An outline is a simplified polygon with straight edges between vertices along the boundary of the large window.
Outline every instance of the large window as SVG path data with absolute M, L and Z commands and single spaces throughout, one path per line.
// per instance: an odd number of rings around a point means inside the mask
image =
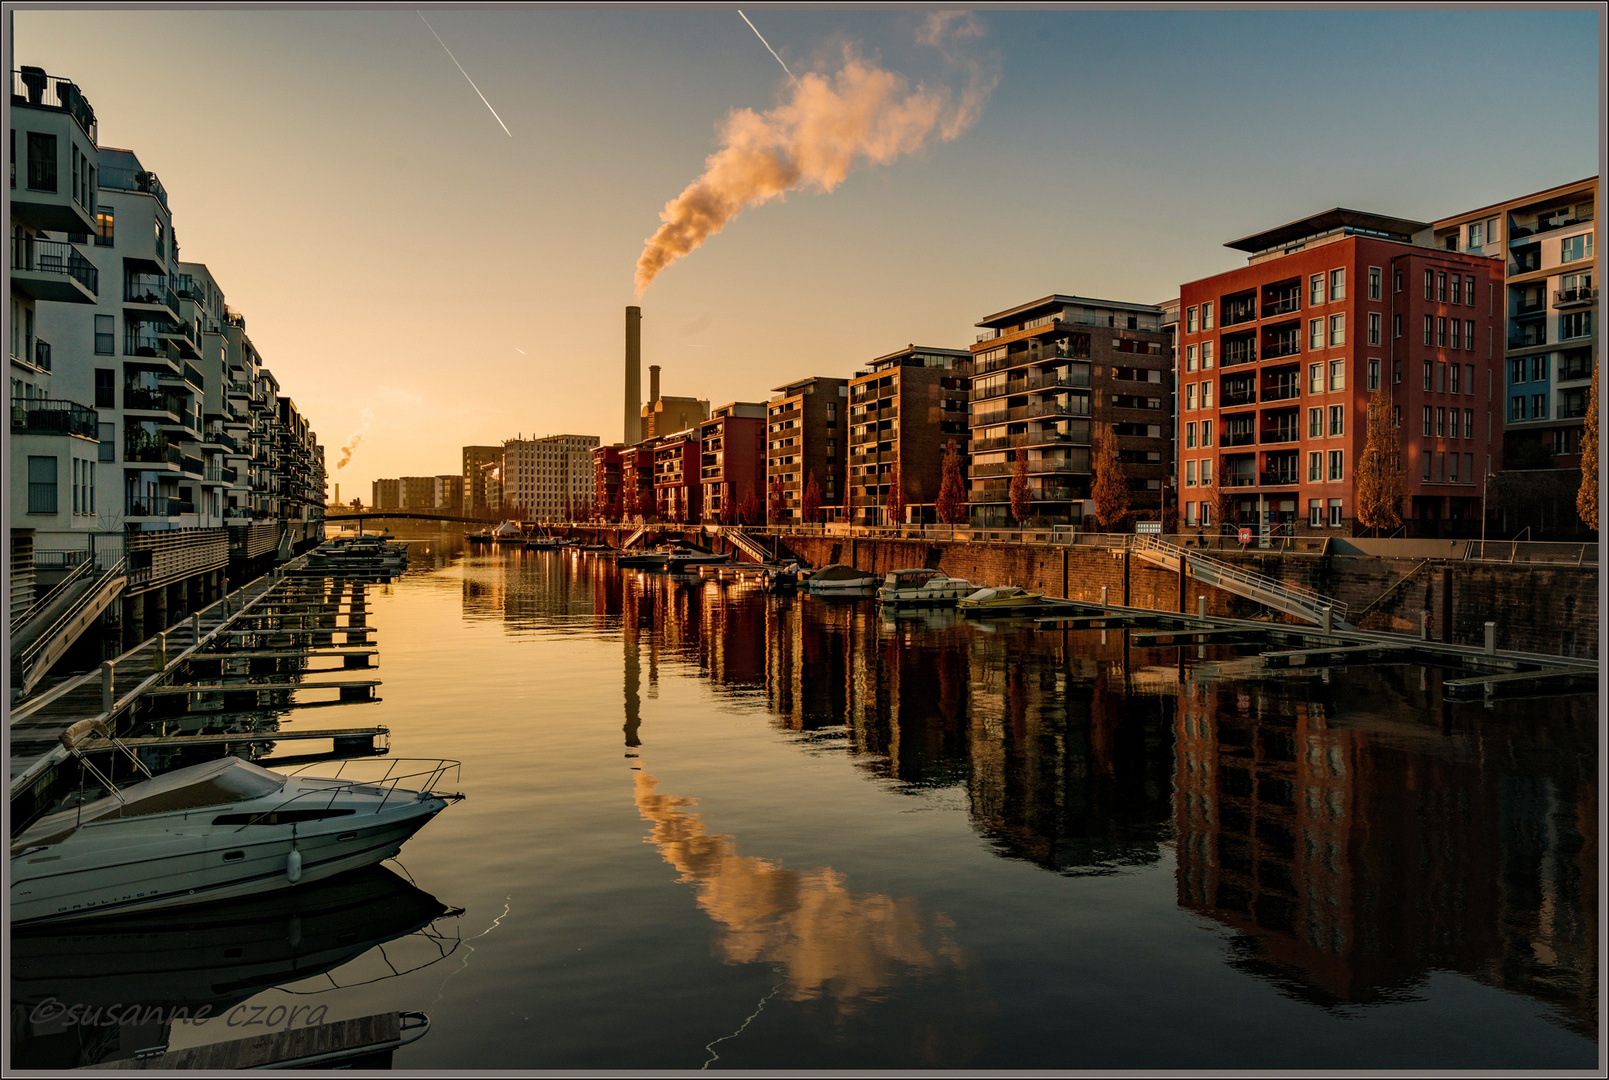
M 1329 436 L 1340 436 L 1344 434 L 1344 406 L 1336 405 L 1329 407 Z
M 1186 332 L 1192 334 L 1198 332 L 1198 309 L 1194 306 L 1187 307 L 1186 324 Z
M 1380 268 L 1371 266 L 1368 270 L 1368 299 L 1377 300 L 1381 299 L 1382 285 L 1382 273 Z
M 1329 467 L 1328 480 L 1333 481 L 1340 481 L 1344 479 L 1344 451 L 1334 450 L 1328 453 Z
M 1322 317 L 1309 320 L 1309 351 L 1317 351 L 1323 348 L 1324 340 L 1324 330 Z
M 1342 506 L 1342 499 L 1328 499 L 1329 515 L 1329 524 L 1333 527 L 1339 527 L 1343 525 Z
M 1309 288 L 1309 306 L 1318 306 L 1324 304 L 1324 274 L 1315 274 L 1310 277 Z
M 1308 481 L 1316 483 L 1322 481 L 1322 452 L 1314 451 L 1308 454 Z
M 96 209 L 96 218 L 97 228 L 94 239 L 95 246 L 114 246 L 115 225 L 113 208 L 102 206 Z
M 95 408 L 115 408 L 115 384 L 116 374 L 114 370 L 97 368 L 94 373 L 95 383 Z
M 115 317 L 111 315 L 103 315 L 97 314 L 94 318 L 94 351 L 96 355 L 115 355 Z
M 28 461 L 28 514 L 57 514 L 57 458 L 53 456 L 29 456 Z
M 57 137 L 53 134 L 28 132 L 27 187 L 32 190 L 54 192 L 58 190 L 57 169 Z
M 1340 315 L 1334 315 L 1329 318 L 1329 343 L 1331 347 L 1343 345 L 1345 341 L 1345 314 Z
M 1213 304 L 1209 302 L 1201 304 L 1202 320 L 1202 330 L 1206 331 L 1214 328 L 1214 323 Z
M 1329 390 L 1336 391 L 1345 390 L 1345 360 L 1334 360 L 1329 363 Z
M 1330 281 L 1329 298 L 1331 302 L 1343 300 L 1345 296 L 1345 269 L 1333 269 L 1329 276 Z
M 1462 295 L 1461 277 L 1457 274 L 1451 275 L 1451 298 L 1450 302 L 1455 305 L 1463 304 Z
M 1591 257 L 1593 253 L 1592 240 L 1592 234 L 1585 234 L 1566 238 L 1561 241 L 1561 262 L 1569 262 Z M 30 150 L 32 145 L 33 135 L 30 135 Z
M 1309 394 L 1321 394 L 1324 389 L 1324 365 L 1320 363 L 1309 364 L 1308 372 L 1309 376 Z
M 1323 436 L 1322 408 L 1309 408 L 1308 413 L 1308 437 L 1316 439 Z
M 1473 320 L 1465 320 L 1465 349 L 1471 351 L 1475 350 L 1475 324 Z
M 1380 313 L 1375 312 L 1368 315 L 1368 344 L 1377 345 L 1381 344 L 1382 334 L 1382 322 L 1383 318 Z
M 1380 388 L 1381 362 L 1378 358 L 1370 358 L 1367 362 L 1367 389 L 1371 392 Z
M 116 456 L 115 423 L 97 423 L 97 430 L 99 445 L 98 460 L 102 462 L 114 461 Z
M 1587 311 L 1567 313 L 1563 316 L 1561 326 L 1561 339 L 1570 339 L 1589 336 L 1592 332 L 1591 312 Z

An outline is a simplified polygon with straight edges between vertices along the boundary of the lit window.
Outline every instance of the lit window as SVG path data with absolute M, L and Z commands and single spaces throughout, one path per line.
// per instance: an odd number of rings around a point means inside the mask
M 1318 306 L 1324 303 L 1324 274 L 1315 274 L 1310 277 L 1309 292 L 1309 306 Z
M 1343 525 L 1342 508 L 1342 500 L 1338 499 L 1330 499 L 1328 504 L 1329 506 L 1329 524 L 1333 527 L 1339 527 Z
M 1323 523 L 1323 500 L 1309 500 L 1309 524 L 1313 527 L 1320 527 Z
M 1323 393 L 1324 388 L 1324 381 L 1323 377 L 1324 365 L 1320 363 L 1309 364 L 1309 392 L 1313 394 Z

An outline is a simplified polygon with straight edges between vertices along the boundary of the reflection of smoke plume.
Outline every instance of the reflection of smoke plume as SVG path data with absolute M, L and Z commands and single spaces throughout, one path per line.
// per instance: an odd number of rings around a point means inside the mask
M 362 442 L 365 434 L 373 418 L 371 410 L 364 408 L 361 414 L 361 425 L 358 431 L 353 434 L 347 444 L 341 447 L 341 458 L 334 467 L 338 470 L 343 469 L 350 461 L 355 451 Z
M 997 78 L 952 52 L 948 41 L 981 35 L 981 25 L 967 13 L 944 12 L 924 26 L 920 39 L 970 70 L 968 83 L 955 102 L 948 87 L 931 90 L 919 83 L 913 90 L 902 75 L 881 69 L 846 47 L 842 68 L 832 77 L 810 72 L 794 80 L 789 100 L 759 115 L 749 108 L 730 112 L 721 125 L 721 148 L 707 158 L 704 173 L 661 210 L 661 227 L 649 238 L 636 266 L 635 281 L 638 298 L 663 268 L 694 250 L 746 208 L 759 205 L 798 187 L 831 193 L 862 160 L 881 165 L 922 149 L 935 130 L 942 141 L 952 140 L 975 121 Z
M 944 915 L 925 915 L 913 899 L 849 891 L 842 875 L 829 868 L 798 872 L 761 857 L 739 855 L 732 837 L 708 834 L 699 815 L 686 811 L 695 800 L 656 793 L 654 777 L 640 770 L 634 775 L 638 813 L 654 825 L 648 838 L 697 890 L 698 904 L 720 927 L 715 950 L 728 963 L 768 963 L 785 968 L 786 998 L 797 1001 L 830 995 L 846 1013 L 858 999 L 874 996 L 901 973 L 928 974 L 963 964 L 961 952 L 947 931 L 953 924 Z

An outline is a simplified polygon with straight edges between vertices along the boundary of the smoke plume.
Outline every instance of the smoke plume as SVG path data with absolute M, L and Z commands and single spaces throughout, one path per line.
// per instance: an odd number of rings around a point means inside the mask
M 801 188 L 828 194 L 862 163 L 885 164 L 923 149 L 935 134 L 942 142 L 956 138 L 975 121 L 999 76 L 954 50 L 954 42 L 982 35 L 982 25 L 966 12 L 940 12 L 929 18 L 917 38 L 968 72 L 959 94 L 946 85 L 932 90 L 918 82 L 913 89 L 902 74 L 882 69 L 847 46 L 836 74 L 805 73 L 794 80 L 783 103 L 760 114 L 751 109 L 732 110 L 721 123 L 719 148 L 706 159 L 704 172 L 660 212 L 662 224 L 648 241 L 636 265 L 635 284 L 638 299 L 664 268 L 694 250 L 743 211 Z
M 361 412 L 361 426 L 351 437 L 347 444 L 341 447 L 341 457 L 335 466 L 336 470 L 344 469 L 350 461 L 355 451 L 361 444 L 373 418 L 372 411 L 366 408 Z

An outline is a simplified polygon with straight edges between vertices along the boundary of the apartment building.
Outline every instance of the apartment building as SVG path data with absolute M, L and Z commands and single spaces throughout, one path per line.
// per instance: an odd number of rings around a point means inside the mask
M 372 480 L 370 508 L 374 510 L 398 510 L 402 509 L 400 480 L 396 478 Z
M 503 451 L 502 445 L 463 446 L 462 458 L 463 509 L 468 517 L 488 517 L 498 509 L 488 497 L 488 487 L 486 479 L 486 466 L 501 462 Z M 500 487 L 497 501 L 500 502 Z
M 527 440 L 507 440 L 503 446 L 501 474 L 503 506 L 511 513 L 517 511 L 527 520 L 544 521 L 571 519 L 577 510 L 590 504 L 593 494 L 595 471 L 591 451 L 601 443 L 598 437 L 566 434 Z
M 700 456 L 700 504 L 703 521 L 736 523 L 739 509 L 751 495 L 758 506 L 763 503 L 766 474 L 766 407 L 763 403 L 733 402 L 713 409 L 711 419 L 699 426 Z
M 1094 512 L 1091 504 L 1093 424 L 1107 426 L 1115 438 L 1130 490 L 1131 511 L 1159 510 L 1168 467 L 1172 419 L 1170 336 L 1163 327 L 1164 311 L 1160 306 L 1054 294 L 985 317 L 976 324 L 982 330 L 972 349 L 970 495 L 972 521 L 983 526 L 1012 525 L 1009 493 L 1018 449 L 1025 451 L 1032 522 L 1051 525 L 1079 525 Z
M 687 523 L 701 521 L 702 488 L 699 478 L 702 445 L 698 427 L 670 434 L 656 440 L 653 451 L 653 487 L 656 513 L 660 521 Z
M 1183 527 L 1213 525 L 1216 488 L 1227 491 L 1231 519 L 1269 531 L 1350 533 L 1355 523 L 1356 467 L 1366 443 L 1368 396 L 1382 385 L 1390 395 L 1405 468 L 1405 517 L 1417 536 L 1450 531 L 1442 522 L 1480 522 L 1483 478 L 1495 465 L 1501 442 L 1501 262 L 1482 256 L 1413 245 L 1424 223 L 1339 208 L 1226 244 L 1247 254 L 1247 266 L 1182 286 L 1180 491 Z
M 1579 468 L 1580 441 L 1587 409 L 1592 370 L 1598 359 L 1595 211 L 1600 180 L 1593 177 L 1435 221 L 1417 241 L 1438 248 L 1500 259 L 1505 274 L 1496 329 L 1503 353 L 1503 461 L 1508 468 Z
M 464 499 L 463 478 L 456 474 L 440 474 L 435 477 L 435 508 L 456 515 L 462 512 Z
M 398 478 L 399 509 L 426 511 L 434 510 L 437 505 L 437 485 L 435 476 L 405 476 Z
M 848 486 L 852 523 L 870 525 L 934 520 L 933 508 L 942 478 L 942 461 L 947 443 L 953 441 L 964 462 L 968 447 L 967 413 L 971 356 L 966 350 L 911 346 L 877 358 L 850 380 Z M 905 508 L 904 522 L 890 522 L 887 507 L 891 485 L 899 483 Z
M 813 477 L 821 493 L 822 505 L 829 514 L 840 515 L 846 490 L 846 466 L 848 458 L 849 379 L 817 376 L 798 380 L 775 388 L 767 405 L 765 501 L 769 507 L 770 493 L 780 486 L 782 494 L 780 519 L 772 524 L 801 524 L 803 493 Z
M 657 440 L 650 439 L 621 448 L 620 460 L 619 514 L 622 521 L 653 517 L 657 512 L 657 499 L 655 491 L 655 455 Z
M 607 520 L 619 520 L 622 512 L 621 503 L 621 468 L 622 454 L 627 448 L 620 444 L 596 446 L 592 452 L 594 476 L 593 501 L 592 508 L 595 514 Z

